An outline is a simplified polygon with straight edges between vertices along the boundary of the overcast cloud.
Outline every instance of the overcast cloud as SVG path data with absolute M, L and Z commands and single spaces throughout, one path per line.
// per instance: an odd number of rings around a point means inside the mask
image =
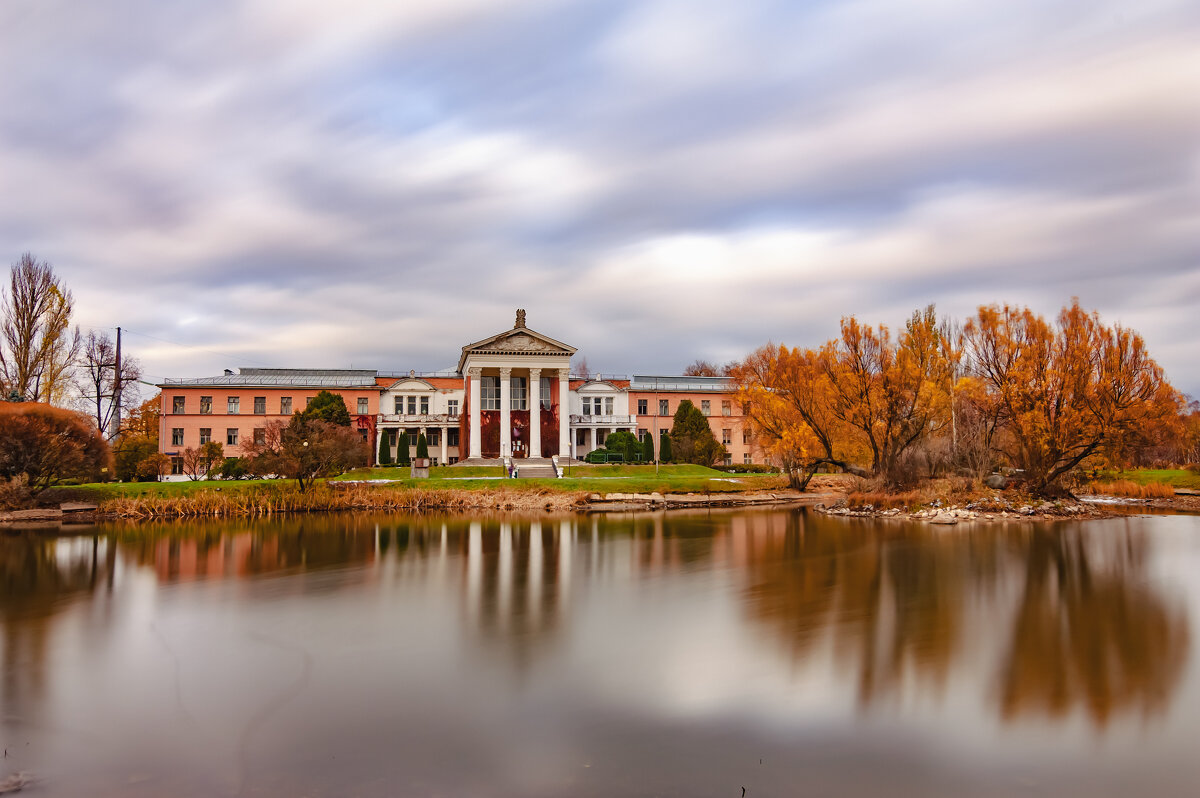
M 787 2 L 480 0 L 77 2 L 6 0 L 0 4 L 0 243 L 9 263 L 27 250 L 52 263 L 74 292 L 82 325 L 132 329 L 126 344 L 153 377 L 198 376 L 241 365 L 439 369 L 455 365 L 460 345 L 511 326 L 515 308 L 527 308 L 531 327 L 579 347 L 594 372 L 676 373 L 692 359 L 734 359 L 768 340 L 813 346 L 832 336 L 842 315 L 895 325 L 927 302 L 960 318 L 982 303 L 1015 302 L 1051 316 L 1074 295 L 1106 319 L 1139 329 L 1177 386 L 1200 395 L 1200 366 L 1193 343 L 1200 300 L 1200 7 L 1195 2 L 1075 0 Z

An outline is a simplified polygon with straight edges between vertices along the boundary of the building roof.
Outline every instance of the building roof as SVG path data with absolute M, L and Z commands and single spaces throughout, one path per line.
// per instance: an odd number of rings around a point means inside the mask
M 516 354 L 542 356 L 564 356 L 569 357 L 576 352 L 576 348 L 526 327 L 524 310 L 518 310 L 514 327 L 476 342 L 463 346 L 457 369 L 461 373 L 470 354 L 496 354 L 511 355 Z
M 264 368 L 240 368 L 238 375 L 230 372 L 220 376 L 192 378 L 166 378 L 156 387 L 165 388 L 198 387 L 243 387 L 284 388 L 292 387 L 333 388 L 376 388 L 376 370 L 358 369 L 290 369 Z
M 630 385 L 630 391 L 693 392 L 727 393 L 736 390 L 733 382 L 727 377 L 675 376 L 649 375 L 633 375 Z

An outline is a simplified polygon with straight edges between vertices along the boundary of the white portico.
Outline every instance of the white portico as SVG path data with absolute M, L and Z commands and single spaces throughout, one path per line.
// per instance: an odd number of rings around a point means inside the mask
M 525 310 L 518 310 L 514 328 L 463 347 L 458 369 L 464 378 L 469 423 L 467 430 L 469 457 L 474 459 L 510 456 L 516 458 L 537 458 L 570 453 L 569 420 L 570 411 L 569 388 L 570 359 L 577 349 L 525 327 Z

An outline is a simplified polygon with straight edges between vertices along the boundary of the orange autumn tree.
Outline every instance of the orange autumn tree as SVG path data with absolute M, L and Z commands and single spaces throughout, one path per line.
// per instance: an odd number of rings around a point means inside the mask
M 1061 311 L 1054 326 L 1027 308 L 984 306 L 963 326 L 968 370 L 986 386 L 979 398 L 982 412 L 996 417 L 1000 432 L 994 439 L 994 448 L 1015 467 L 1023 470 L 1031 488 L 1042 493 L 1059 493 L 1063 477 L 1093 455 L 1115 456 L 1146 441 L 1152 431 L 1178 417 L 1182 403 L 1137 333 L 1119 326 L 1103 326 L 1097 314 L 1082 311 L 1077 300 Z
M 862 325 L 853 316 L 842 320 L 840 337 L 825 344 L 820 351 L 820 364 L 831 390 L 831 414 L 858 432 L 871 452 L 871 472 L 893 484 L 910 481 L 916 475 L 904 459 L 921 444 L 947 424 L 949 416 L 951 368 L 947 345 L 940 330 L 933 304 L 913 313 L 894 345 L 888 327 L 881 325 L 875 329 Z
M 852 432 L 832 411 L 833 391 L 817 352 L 767 343 L 730 370 L 741 403 L 754 431 L 758 445 L 787 472 L 790 486 L 803 491 L 819 467 L 830 464 L 865 477 L 868 473 L 850 461 L 855 448 Z

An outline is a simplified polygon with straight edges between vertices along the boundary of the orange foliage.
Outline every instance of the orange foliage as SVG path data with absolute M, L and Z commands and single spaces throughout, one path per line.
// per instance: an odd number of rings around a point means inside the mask
M 37 493 L 68 478 L 97 479 L 102 470 L 111 465 L 111 453 L 91 419 L 82 414 L 41 403 L 0 403 L 0 478 L 13 479 L 22 475 L 27 479 L 30 492 Z
M 995 416 L 1003 432 L 994 443 L 1016 467 L 1023 469 L 1033 488 L 1044 491 L 1093 454 L 1116 456 L 1147 441 L 1151 431 L 1177 418 L 1181 399 L 1164 378 L 1160 367 L 1151 359 L 1139 334 L 1119 326 L 1105 327 L 1096 314 L 1085 313 L 1075 301 L 1061 312 L 1054 326 L 1028 309 L 984 307 L 964 327 L 969 367 L 984 384 L 985 391 L 975 397 L 985 415 Z

